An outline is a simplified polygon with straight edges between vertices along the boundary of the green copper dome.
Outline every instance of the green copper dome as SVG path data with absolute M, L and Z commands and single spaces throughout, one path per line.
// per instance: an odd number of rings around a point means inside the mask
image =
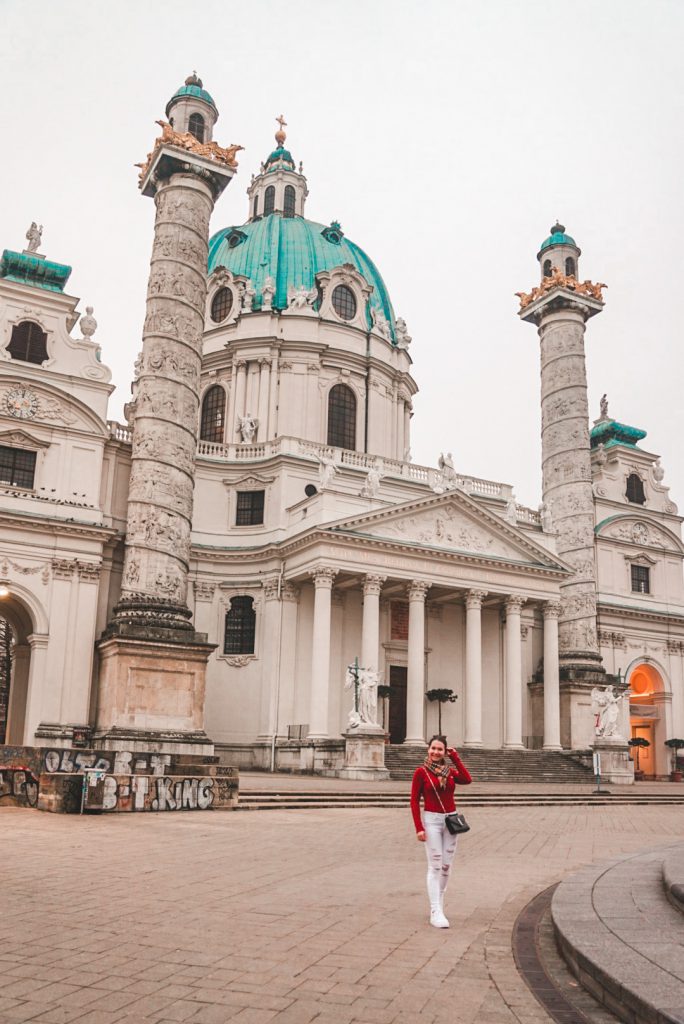
M 289 164 L 294 171 L 295 166 L 294 159 L 289 151 L 281 146 L 280 146 L 270 154 L 265 162 L 265 166 L 266 170 L 274 169 L 274 165 Z
M 186 79 L 184 85 L 177 90 L 166 105 L 166 115 L 168 118 L 170 110 L 176 101 L 186 97 L 191 97 L 201 99 L 212 107 L 218 116 L 218 110 L 212 97 L 203 87 L 202 80 L 194 73 Z
M 540 249 L 540 253 L 553 246 L 564 245 L 569 245 L 577 248 L 577 244 L 573 238 L 565 233 L 565 226 L 557 222 L 551 229 L 551 234 L 542 243 Z
M 315 287 L 316 273 L 351 263 L 372 288 L 369 303 L 372 308 L 383 313 L 390 324 L 394 335 L 395 317 L 387 289 L 377 267 L 361 248 L 346 238 L 337 223 L 327 227 L 300 217 L 287 218 L 275 213 L 240 226 L 223 228 L 209 240 L 208 272 L 212 273 L 218 267 L 225 267 L 233 273 L 251 279 L 256 290 L 255 309 L 261 308 L 261 294 L 266 277 L 271 276 L 277 285 L 272 305 L 278 309 L 286 309 L 288 302 L 288 288 L 304 286 L 309 290 Z M 369 316 L 366 325 L 372 327 Z

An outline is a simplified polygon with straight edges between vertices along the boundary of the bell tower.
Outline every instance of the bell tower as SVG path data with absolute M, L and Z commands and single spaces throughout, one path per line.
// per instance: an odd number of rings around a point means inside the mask
M 538 328 L 541 362 L 541 420 L 543 501 L 557 533 L 557 552 L 569 565 L 573 572 L 561 586 L 561 604 L 559 620 L 559 653 L 561 698 L 562 746 L 576 749 L 590 746 L 592 717 L 576 707 L 594 686 L 609 683 L 603 668 L 597 636 L 597 593 L 594 536 L 594 515 L 584 339 L 586 322 L 603 310 L 602 284 L 578 281 L 578 262 L 581 251 L 562 225 L 556 222 L 537 255 L 541 270 L 541 282 L 530 293 L 518 292 L 521 302 L 520 317 Z
M 166 115 L 170 125 L 177 132 L 181 134 L 189 132 L 201 143 L 212 142 L 214 126 L 220 114 L 211 95 L 205 90 L 201 80 L 194 71 L 166 104 Z

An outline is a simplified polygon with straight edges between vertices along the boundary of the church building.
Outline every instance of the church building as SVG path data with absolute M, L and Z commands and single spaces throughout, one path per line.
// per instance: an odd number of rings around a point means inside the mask
M 195 74 L 169 99 L 161 137 L 141 169 L 140 188 L 157 206 L 144 335 L 124 424 L 108 420 L 111 376 L 92 312 L 66 291 L 71 267 L 39 252 L 40 228 L 28 229 L 28 246 L 4 249 L 0 266 L 0 617 L 9 664 L 0 676 L 0 744 L 71 748 L 78 737 L 99 748 L 217 751 L 226 763 L 248 768 L 331 772 L 341 767 L 351 702 L 344 678 L 354 659 L 383 683 L 377 716 L 392 745 L 420 746 L 437 729 L 438 707 L 425 693 L 450 688 L 458 698 L 441 709 L 443 727 L 458 748 L 587 751 L 595 734 L 591 690 L 611 684 L 620 700 L 620 733 L 649 739 L 639 765 L 648 777 L 667 777 L 672 757 L 665 740 L 684 735 L 684 585 L 681 519 L 668 493 L 660 460 L 641 446 L 646 432 L 610 418 L 606 399 L 590 425 L 583 338 L 604 306 L 601 285 L 580 280 L 580 248 L 558 223 L 539 247 L 536 288 L 520 294 L 520 316 L 539 331 L 541 358 L 542 485 L 539 510 L 518 505 L 511 484 L 463 475 L 447 451 L 430 467 L 411 461 L 413 400 L 430 347 L 410 332 L 374 261 L 334 222 L 308 220 L 309 184 L 288 146 L 281 117 L 274 148 L 250 178 L 244 212 L 230 195 L 219 208 L 219 223 L 229 202 L 239 223 L 208 232 L 214 204 L 236 174 L 238 146 L 223 149 L 212 140 L 219 109 Z

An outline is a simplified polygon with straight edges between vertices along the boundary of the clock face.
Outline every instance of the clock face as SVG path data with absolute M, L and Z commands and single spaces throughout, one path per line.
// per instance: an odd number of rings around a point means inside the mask
M 38 399 L 35 393 L 29 389 L 24 387 L 15 387 L 7 392 L 5 398 L 5 403 L 6 411 L 12 416 L 22 419 L 27 419 L 32 418 L 36 414 L 38 407 Z

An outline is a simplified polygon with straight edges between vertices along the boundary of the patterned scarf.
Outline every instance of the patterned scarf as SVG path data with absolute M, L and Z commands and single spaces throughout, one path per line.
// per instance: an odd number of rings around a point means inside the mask
M 423 767 L 432 774 L 437 777 L 440 789 L 444 790 L 449 777 L 450 769 L 445 759 L 441 764 L 432 762 L 427 755 L 423 763 Z

